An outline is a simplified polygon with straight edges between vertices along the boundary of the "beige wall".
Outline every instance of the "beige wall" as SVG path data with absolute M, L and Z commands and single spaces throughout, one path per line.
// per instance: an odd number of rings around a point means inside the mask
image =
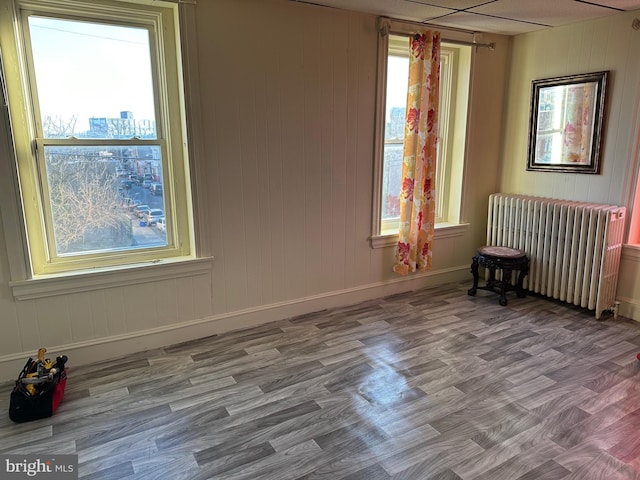
M 469 263 L 475 247 L 484 240 L 487 195 L 498 188 L 502 117 L 510 38 L 488 35 L 482 40 L 498 42 L 495 51 L 479 49 L 474 61 L 463 219 L 471 224 L 464 235 L 436 240 L 433 272 L 404 279 L 391 273 L 392 248 L 370 248 L 377 34 L 375 17 L 277 0 L 209 0 L 197 2 L 197 51 L 204 144 L 202 157 L 197 159 L 200 184 L 205 187 L 207 203 L 202 206 L 204 245 L 215 257 L 212 270 L 192 275 L 28 300 L 14 300 L 9 283 L 8 252 L 15 251 L 0 234 L 0 380 L 9 378 L 39 346 L 68 353 L 72 365 L 84 363 L 346 303 L 453 280 L 470 278 Z
M 640 12 L 630 12 L 595 20 L 518 36 L 514 39 L 510 72 L 504 141 L 500 167 L 500 191 L 566 199 L 588 201 L 630 206 L 639 163 L 636 153 L 639 127 L 638 108 L 640 101 L 640 63 L 637 58 L 640 47 L 640 33 L 632 29 L 631 23 Z M 526 171 L 531 80 L 536 79 L 598 71 L 610 70 L 600 175 L 571 174 Z M 637 250 L 625 246 L 618 285 L 618 299 L 622 302 L 621 314 L 640 320 L 640 273 Z

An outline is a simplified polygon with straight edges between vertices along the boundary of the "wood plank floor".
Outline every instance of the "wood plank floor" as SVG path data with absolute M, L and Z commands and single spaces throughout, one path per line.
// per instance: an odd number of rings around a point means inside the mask
M 81 479 L 279 479 L 425 479 L 547 480 L 640 479 L 640 368 L 635 356 L 640 349 L 640 324 L 608 315 L 598 322 L 591 313 L 545 299 L 509 297 L 508 307 L 498 306 L 498 296 L 481 290 L 475 298 L 465 295 L 470 282 L 401 294 L 348 307 L 319 312 L 258 327 L 137 354 L 91 367 L 70 367 L 66 397 L 55 417 L 16 426 L 4 415 L 0 420 L 0 453 L 78 453 Z M 4 385 L 0 408 L 7 412 L 10 386 Z

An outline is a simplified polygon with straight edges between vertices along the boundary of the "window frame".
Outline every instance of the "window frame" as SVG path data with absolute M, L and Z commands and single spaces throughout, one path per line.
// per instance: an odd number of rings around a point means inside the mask
M 26 279 L 35 279 L 49 275 L 81 273 L 103 268 L 127 268 L 132 265 L 195 258 L 195 242 L 191 209 L 192 202 L 189 181 L 189 162 L 184 100 L 183 69 L 181 54 L 179 6 L 174 2 L 159 1 L 152 5 L 106 0 L 88 2 L 75 0 L 60 1 L 42 0 L 2 0 L 0 6 L 11 13 L 3 22 L 0 46 L 4 58 L 6 88 L 8 95 L 14 152 L 25 232 L 24 236 L 27 264 Z M 154 34 L 150 35 L 156 116 L 157 140 L 97 140 L 85 139 L 61 140 L 43 139 L 41 120 L 39 115 L 28 26 L 28 17 L 34 15 L 145 28 Z M 62 144 L 77 145 L 115 145 L 154 144 L 162 148 L 162 161 L 165 205 L 168 215 L 167 246 L 61 257 L 54 253 L 51 221 L 49 217 L 47 190 L 44 169 L 44 145 Z
M 114 7 L 136 9 L 158 6 L 170 9 L 175 37 L 175 52 L 171 53 L 178 67 L 176 79 L 180 86 L 179 95 L 171 99 L 178 114 L 173 118 L 183 134 L 182 143 L 171 145 L 182 154 L 182 164 L 173 170 L 172 184 L 181 183 L 184 195 L 174 213 L 182 218 L 176 228 L 180 249 L 175 256 L 163 258 L 153 254 L 146 258 L 130 258 L 120 264 L 110 266 L 90 265 L 56 273 L 34 273 L 31 249 L 28 237 L 27 206 L 40 208 L 37 195 L 28 197 L 28 190 L 37 191 L 37 178 L 34 174 L 32 156 L 34 143 L 18 143 L 15 132 L 32 128 L 33 119 L 24 108 L 24 65 L 20 59 L 24 46 L 16 28 L 18 0 L 0 0 L 0 85 L 2 95 L 0 105 L 0 197 L 2 207 L 1 223 L 8 255 L 9 282 L 14 298 L 20 300 L 39 298 L 184 277 L 210 276 L 214 260 L 207 239 L 206 217 L 207 193 L 204 183 L 205 164 L 200 160 L 204 154 L 201 114 L 196 31 L 195 0 L 116 0 L 108 1 L 48 0 L 19 2 L 47 6 L 65 11 L 68 6 L 84 5 L 112 12 Z M 12 103 L 12 116 L 9 111 L 9 99 Z M 14 97 L 18 90 L 18 102 Z
M 447 189 L 437 188 L 435 238 L 443 238 L 462 235 L 466 230 L 469 224 L 462 223 L 460 218 L 462 190 L 466 152 L 468 108 L 470 97 L 471 76 L 474 50 L 470 45 L 476 40 L 474 36 L 465 32 L 442 30 L 443 57 L 450 67 L 448 75 L 441 75 L 441 87 L 450 88 L 452 92 L 449 109 L 443 112 L 445 116 L 444 122 L 448 122 L 449 126 L 445 136 L 439 139 L 440 158 L 447 158 L 443 169 L 440 163 L 436 171 L 442 185 L 446 185 Z M 379 22 L 377 83 L 375 121 L 374 170 L 374 184 L 372 214 L 371 248 L 379 248 L 395 245 L 399 235 L 387 232 L 396 225 L 398 221 L 381 219 L 384 160 L 387 69 L 389 51 L 389 35 L 409 36 L 430 27 L 423 25 L 418 26 L 412 23 L 381 18 Z

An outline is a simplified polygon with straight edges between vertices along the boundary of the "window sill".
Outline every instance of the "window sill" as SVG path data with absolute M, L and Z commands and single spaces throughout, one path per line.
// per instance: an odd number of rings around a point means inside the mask
M 443 223 L 439 223 L 435 225 L 434 238 L 436 240 L 444 238 L 463 236 L 468 229 L 469 225 L 468 223 L 461 224 Z M 396 245 L 398 241 L 398 234 L 393 234 L 391 235 L 379 235 L 370 237 L 371 248 L 382 248 Z
M 117 287 L 183 277 L 211 274 L 213 257 L 199 258 L 181 257 L 158 261 L 151 263 L 134 264 L 123 267 L 106 268 L 78 271 L 70 273 L 50 275 L 40 275 L 28 280 L 10 282 L 14 297 L 18 300 L 27 300 L 45 297 L 83 292 L 100 289 Z

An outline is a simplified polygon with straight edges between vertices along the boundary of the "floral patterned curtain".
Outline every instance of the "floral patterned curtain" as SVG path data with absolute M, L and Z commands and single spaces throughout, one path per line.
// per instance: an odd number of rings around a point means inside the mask
M 403 158 L 402 179 L 400 198 L 400 219 L 399 238 L 394 267 L 395 272 L 404 275 L 417 270 L 428 271 L 432 267 L 432 248 L 434 232 L 435 208 L 436 148 L 437 144 L 440 70 L 440 33 L 427 31 L 410 38 L 411 46 Z

